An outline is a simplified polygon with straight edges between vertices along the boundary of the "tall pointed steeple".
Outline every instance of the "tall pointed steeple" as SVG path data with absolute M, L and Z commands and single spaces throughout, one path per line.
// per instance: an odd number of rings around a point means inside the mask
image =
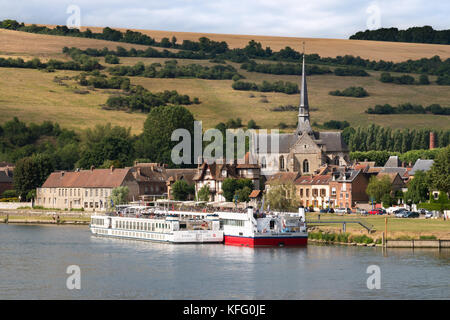
M 309 109 L 308 96 L 306 79 L 305 62 L 305 54 L 303 49 L 303 55 L 302 76 L 301 91 L 299 109 L 298 120 L 298 124 L 296 132 L 297 135 L 301 135 L 304 131 L 310 134 L 313 132 L 310 124 L 309 115 Z

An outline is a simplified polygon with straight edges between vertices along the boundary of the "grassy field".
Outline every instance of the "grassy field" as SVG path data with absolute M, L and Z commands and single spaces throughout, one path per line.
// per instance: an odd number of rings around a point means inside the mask
M 397 218 L 392 216 L 388 216 L 387 230 L 388 238 L 394 239 L 396 238 L 407 237 L 418 238 L 421 236 L 426 236 L 433 235 L 440 239 L 450 239 L 450 221 L 445 221 L 442 219 L 429 219 L 419 218 L 415 219 Z M 341 216 L 333 214 L 321 214 L 320 220 L 360 220 L 373 225 L 376 230 L 377 231 L 370 236 L 374 238 L 380 238 L 383 231 L 385 231 L 385 216 L 358 216 L 353 214 L 351 215 Z M 347 224 L 346 227 L 347 232 L 354 234 L 367 234 L 367 230 L 358 224 Z M 321 224 L 315 226 L 322 230 L 338 232 L 342 229 L 342 224 Z M 317 213 L 307 213 L 307 220 L 317 220 Z
M 74 92 L 76 85 L 74 81 L 66 81 L 67 87 L 61 86 L 52 81 L 55 76 L 74 76 L 79 72 L 65 71 L 58 71 L 51 73 L 28 69 L 0 68 L 0 124 L 16 116 L 27 122 L 48 120 L 57 121 L 64 127 L 78 130 L 109 122 L 115 125 L 131 127 L 133 133 L 141 133 L 146 114 L 103 110 L 100 106 L 106 102 L 111 90 L 95 90 L 83 95 Z M 434 84 L 427 86 L 386 84 L 379 81 L 380 72 L 369 72 L 372 77 L 338 77 L 334 75 L 314 75 L 308 77 L 309 96 L 312 122 L 322 123 L 329 120 L 346 120 L 355 126 L 373 123 L 394 128 L 413 128 L 432 127 L 437 129 L 448 128 L 448 116 L 428 115 L 369 115 L 363 112 L 374 105 L 388 103 L 392 105 L 408 102 L 421 104 L 425 106 L 436 102 L 447 107 L 450 100 L 450 92 L 448 86 L 438 86 Z M 276 128 L 281 121 L 289 125 L 295 125 L 297 112 L 271 112 L 271 108 L 287 104 L 298 105 L 299 95 L 288 95 L 280 93 L 262 93 L 254 92 L 252 98 L 250 92 L 232 90 L 232 80 L 175 79 L 157 79 L 138 77 L 131 77 L 132 83 L 141 85 L 153 92 L 168 90 L 176 90 L 180 93 L 199 98 L 202 104 L 187 106 L 198 120 L 202 120 L 204 128 L 215 126 L 219 122 L 238 117 L 246 124 L 252 118 L 261 128 Z M 36 57 L 46 60 L 50 58 L 67 59 L 61 52 L 63 46 L 67 46 L 103 48 L 108 47 L 113 49 L 118 45 L 126 47 L 146 48 L 142 46 L 99 40 L 41 35 L 5 30 L 0 30 L 0 57 L 21 57 L 26 60 Z M 420 53 L 420 57 L 440 54 L 440 50 L 450 53 L 450 46 L 436 45 L 423 45 L 399 43 L 378 43 L 379 47 L 371 50 L 378 53 L 384 52 L 384 60 L 393 60 L 411 45 L 427 48 L 427 53 Z M 273 81 L 282 80 L 300 83 L 300 76 L 282 76 L 248 72 L 239 68 L 239 64 L 226 62 L 235 67 L 249 81 L 260 83 L 264 80 Z M 351 86 L 363 86 L 371 95 L 366 98 L 354 98 L 331 96 L 327 92 L 337 89 L 341 90 Z M 354 42 L 349 40 L 332 40 L 316 39 L 318 43 L 325 41 L 335 50 L 331 56 L 346 53 L 344 48 L 351 48 Z M 145 64 L 163 62 L 167 59 L 151 58 L 121 58 L 121 65 L 132 65 L 142 60 Z M 291 45 L 299 41 L 292 38 L 265 37 L 264 39 Z M 242 46 L 239 41 L 248 41 L 247 36 L 224 36 L 223 40 L 234 39 L 231 46 Z M 180 64 L 198 63 L 204 65 L 214 65 L 206 60 L 178 60 Z M 176 34 L 178 39 L 197 39 L 201 34 Z M 351 54 L 364 56 L 361 48 L 367 48 L 361 44 Z M 262 95 L 266 96 L 268 103 L 262 102 Z M 367 41 L 367 47 L 376 43 Z M 325 56 L 328 54 L 311 50 Z M 334 45 L 335 42 L 347 45 Z

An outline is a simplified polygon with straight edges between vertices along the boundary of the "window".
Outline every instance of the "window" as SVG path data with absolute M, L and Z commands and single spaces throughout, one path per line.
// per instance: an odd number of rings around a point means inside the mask
M 301 188 L 300 191 L 300 197 L 303 197 L 303 188 Z
M 306 197 L 309 197 L 309 189 L 306 189 Z
M 309 163 L 307 159 L 306 158 L 303 162 L 303 173 L 308 173 L 309 171 Z
M 331 191 L 332 196 L 333 195 L 336 195 L 336 189 L 334 186 Z
M 284 170 L 285 168 L 285 164 L 283 155 L 282 157 L 281 155 L 279 159 L 280 165 L 280 170 Z
M 264 157 L 262 157 L 261 162 L 261 166 L 262 168 L 266 168 L 266 158 Z

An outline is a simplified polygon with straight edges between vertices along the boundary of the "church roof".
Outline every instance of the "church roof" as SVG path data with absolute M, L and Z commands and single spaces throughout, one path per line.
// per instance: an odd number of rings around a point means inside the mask
M 255 136 L 255 147 L 256 153 L 278 153 L 282 154 L 289 153 L 291 148 L 296 142 L 300 138 L 295 134 L 279 134 L 279 146 L 277 151 L 275 147 L 276 146 L 272 146 L 271 135 L 259 134 Z M 327 152 L 344 152 L 348 151 L 348 147 L 343 140 L 340 132 L 317 132 L 317 140 L 312 137 L 314 142 L 318 144 L 324 145 Z M 261 143 L 261 141 L 267 141 L 267 152 L 263 152 L 261 146 L 257 143 Z
M 326 152 L 331 152 L 348 151 L 348 147 L 343 140 L 340 132 L 319 132 L 319 138 L 326 147 Z

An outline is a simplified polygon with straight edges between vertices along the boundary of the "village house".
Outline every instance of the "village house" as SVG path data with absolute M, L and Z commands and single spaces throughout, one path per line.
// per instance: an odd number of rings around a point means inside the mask
M 48 208 L 63 209 L 83 209 L 87 211 L 104 211 L 110 207 L 110 197 L 113 189 L 120 186 L 126 186 L 129 188 L 128 201 L 137 200 L 139 193 L 139 186 L 133 174 L 133 168 L 125 168 L 121 169 L 112 167 L 109 169 L 94 169 L 93 167 L 89 170 L 78 170 L 71 172 L 60 171 L 51 173 L 42 186 L 36 190 L 36 205 L 42 206 Z
M 255 190 L 259 190 L 260 186 L 260 166 L 251 162 L 249 153 L 247 153 L 242 164 L 235 161 L 228 163 L 221 159 L 217 160 L 212 163 L 207 163 L 210 161 L 205 161 L 198 166 L 197 173 L 193 179 L 195 186 L 195 192 L 197 196 L 200 189 L 205 185 L 209 185 L 210 195 L 210 200 L 214 202 L 220 202 L 227 201 L 223 195 L 222 184 L 224 180 L 228 178 L 237 179 L 245 178 L 251 180 Z
M 166 172 L 166 179 L 167 197 L 168 199 L 173 200 L 172 187 L 175 182 L 182 180 L 186 181 L 187 184 L 192 185 L 195 183 L 193 179 L 194 177 L 197 173 L 197 169 L 192 169 L 186 168 L 184 169 L 167 169 Z
M 306 176 L 302 176 L 296 179 L 294 183 L 297 189 L 297 194 L 299 195 L 300 205 L 306 207 L 312 207 L 316 209 L 326 208 L 330 206 L 330 190 L 329 183 L 333 177 L 329 174 L 326 175 Z
M 139 195 L 143 197 L 148 198 L 152 200 L 163 197 L 167 194 L 167 187 L 166 182 L 167 178 L 166 165 L 162 165 L 157 163 L 139 163 L 135 162 L 132 173 L 138 184 L 139 188 Z
M 353 208 L 360 204 L 367 204 L 369 200 L 366 190 L 369 182 L 369 175 L 359 170 L 344 167 L 338 169 L 332 173 L 332 177 L 329 182 L 330 192 L 330 207 L 341 208 Z
M 14 189 L 13 184 L 13 177 L 14 165 L 10 163 L 4 162 L 0 162 L 0 197 L 5 191 Z

